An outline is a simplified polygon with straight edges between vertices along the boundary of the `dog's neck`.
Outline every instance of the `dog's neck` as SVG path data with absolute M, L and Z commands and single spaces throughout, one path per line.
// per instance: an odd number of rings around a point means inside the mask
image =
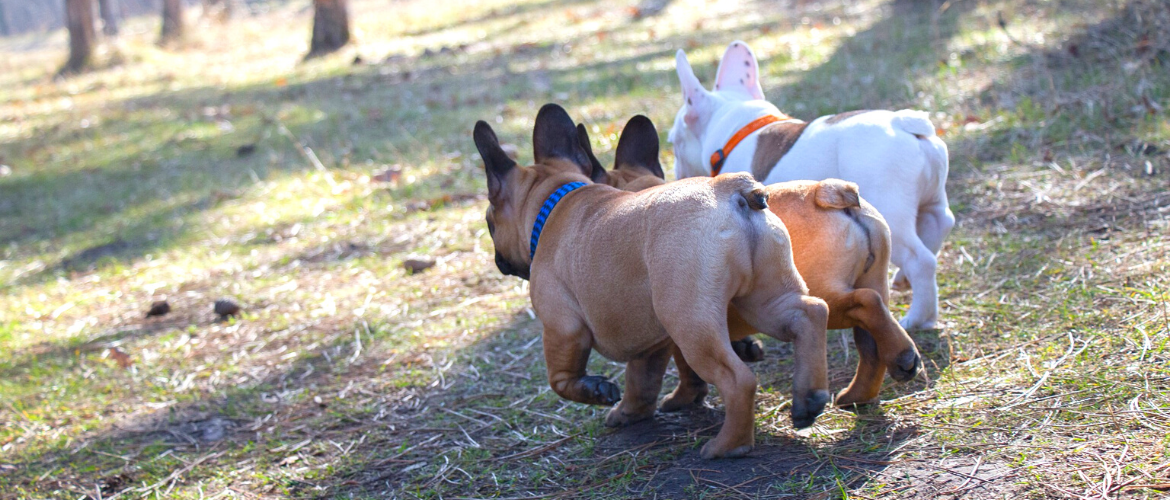
M 530 238 L 530 259 L 534 258 L 542 231 L 543 227 L 561 199 L 573 191 L 587 185 L 587 183 L 579 181 L 564 184 L 547 197 L 541 207 L 534 222 L 532 232 Z

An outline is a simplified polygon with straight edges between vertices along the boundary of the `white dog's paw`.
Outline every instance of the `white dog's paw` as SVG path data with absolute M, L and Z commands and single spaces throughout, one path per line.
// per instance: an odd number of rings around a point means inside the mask
M 937 329 L 937 319 L 932 319 L 918 318 L 904 317 L 899 323 L 905 331 L 926 330 Z
M 895 275 L 892 285 L 892 289 L 896 291 L 903 292 L 907 292 L 911 290 L 911 287 L 908 279 L 905 274 L 902 270 L 898 270 Z

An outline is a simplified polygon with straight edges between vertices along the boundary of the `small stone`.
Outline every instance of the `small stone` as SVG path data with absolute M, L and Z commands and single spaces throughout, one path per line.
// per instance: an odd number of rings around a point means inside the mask
M 214 304 L 214 312 L 221 317 L 226 317 L 238 315 L 241 309 L 239 305 L 229 300 L 217 300 Z
M 4 177 L 9 176 L 13 173 L 13 171 L 11 167 L 7 165 L 0 165 L 0 177 Z
M 226 434 L 227 423 L 222 419 L 216 417 L 204 422 L 201 432 L 201 440 L 210 442 L 218 441 L 224 438 Z
M 151 317 L 162 316 L 167 314 L 172 310 L 168 302 L 164 300 L 153 302 L 150 308 L 146 314 L 146 317 Z
M 414 258 L 409 258 L 403 261 L 403 268 L 411 272 L 411 274 L 416 274 L 421 272 L 434 266 L 436 262 L 434 259 L 422 257 L 418 257 Z
M 244 157 L 249 156 L 256 151 L 256 144 L 246 144 L 237 148 L 236 153 L 237 157 Z

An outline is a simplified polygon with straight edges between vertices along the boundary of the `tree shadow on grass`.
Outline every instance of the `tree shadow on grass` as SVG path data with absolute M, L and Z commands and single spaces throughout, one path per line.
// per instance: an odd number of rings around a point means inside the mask
M 822 434 L 824 427 L 815 428 L 811 438 L 757 427 L 757 448 L 745 459 L 710 461 L 699 459 L 698 449 L 722 425 L 723 413 L 715 397 L 710 401 L 717 406 L 664 414 L 618 430 L 602 426 L 607 409 L 563 401 L 548 389 L 540 342 L 540 325 L 522 314 L 506 327 L 465 348 L 447 378 L 460 381 L 430 395 L 422 412 L 403 414 L 413 439 L 375 458 L 340 469 L 332 479 L 323 477 L 321 498 L 354 495 L 391 496 L 423 492 L 462 497 L 523 496 L 554 494 L 581 495 L 662 495 L 668 498 L 727 492 L 728 484 L 749 495 L 821 491 L 838 483 L 857 487 L 888 464 L 899 445 L 916 434 L 915 427 L 888 419 L 878 407 L 862 407 L 854 414 L 834 410 L 834 419 L 853 420 L 846 430 Z M 762 385 L 783 399 L 791 378 L 791 351 L 786 344 L 770 343 L 768 360 L 753 365 Z M 852 375 L 843 344 L 835 344 L 830 350 L 834 389 L 845 386 Z M 948 347 L 930 343 L 930 333 L 918 336 L 921 351 L 931 367 L 945 368 L 949 361 Z M 607 376 L 622 385 L 622 366 L 593 356 L 589 373 Z M 911 394 L 928 386 L 924 381 L 893 386 L 882 399 Z M 670 390 L 676 376 L 669 374 L 662 395 Z M 766 413 L 771 403 L 759 402 L 758 414 Z M 787 429 L 786 417 L 780 417 L 775 429 Z
M 799 72 L 791 83 L 771 85 L 765 79 L 765 96 L 782 110 L 807 120 L 829 114 L 861 109 L 901 108 L 916 101 L 914 82 L 925 76 L 935 74 L 946 57 L 945 51 L 948 40 L 959 32 L 960 24 L 979 2 L 972 0 L 945 3 L 945 8 L 937 2 L 893 2 L 879 6 L 882 15 L 875 23 L 854 35 L 843 38 L 840 44 L 825 61 L 808 70 Z M 793 62 L 790 55 L 779 53 L 760 58 L 761 71 L 766 73 L 770 64 L 789 64 Z M 832 23 L 825 13 L 814 13 L 817 23 L 826 24 Z M 796 22 L 792 22 L 795 29 L 806 29 Z
M 675 47 L 688 43 L 720 43 L 730 35 L 724 30 L 706 30 L 660 39 L 654 45 L 625 57 L 554 69 L 542 69 L 543 63 L 557 58 L 560 44 L 520 45 L 484 59 L 470 61 L 458 54 L 415 59 L 404 65 L 357 66 L 348 74 L 283 86 L 260 85 L 229 91 L 206 87 L 109 103 L 100 123 L 62 121 L 37 132 L 36 137 L 9 142 L 2 146 L 21 162 L 58 164 L 57 170 L 18 175 L 0 180 L 0 238 L 7 242 L 5 258 L 40 255 L 50 258 L 36 270 L 18 275 L 2 287 L 11 289 L 116 264 L 129 264 L 146 255 L 186 243 L 206 211 L 242 195 L 257 182 L 314 168 L 279 130 L 283 126 L 301 143 L 312 147 L 328 168 L 344 168 L 353 159 L 412 164 L 427 163 L 453 150 L 471 152 L 470 141 L 452 129 L 466 126 L 470 116 L 486 118 L 500 113 L 496 103 L 507 103 L 505 114 L 519 113 L 529 102 L 556 101 L 580 102 L 623 95 L 645 87 L 657 87 L 674 81 L 673 71 L 639 71 L 639 63 L 669 57 Z M 478 186 L 474 171 L 459 182 L 454 196 L 466 195 Z M 450 189 L 437 185 L 426 197 L 452 194 Z M 480 85 L 465 86 L 467 74 L 476 74 Z M 581 44 L 587 35 L 563 43 Z M 741 29 L 759 29 L 768 20 Z

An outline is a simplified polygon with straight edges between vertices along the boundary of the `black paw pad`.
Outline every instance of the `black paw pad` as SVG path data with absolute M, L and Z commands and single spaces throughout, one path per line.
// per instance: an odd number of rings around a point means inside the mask
M 741 360 L 745 362 L 758 362 L 764 360 L 764 352 L 762 342 L 752 337 L 747 337 L 741 340 L 731 342 L 734 351 Z
M 823 411 L 824 407 L 830 399 L 829 392 L 822 390 L 814 392 L 805 398 L 794 400 L 792 412 L 792 420 L 795 428 L 800 429 L 811 426 L 815 421 L 816 417 L 820 415 Z
M 603 377 L 597 376 L 587 376 L 580 379 L 580 384 L 590 404 L 603 405 L 607 406 L 612 405 L 621 399 L 620 389 L 614 384 Z
M 904 382 L 913 379 L 917 374 L 920 364 L 920 358 L 917 352 L 911 349 L 900 354 L 895 360 L 896 367 L 891 367 L 890 371 L 891 377 L 900 382 Z

